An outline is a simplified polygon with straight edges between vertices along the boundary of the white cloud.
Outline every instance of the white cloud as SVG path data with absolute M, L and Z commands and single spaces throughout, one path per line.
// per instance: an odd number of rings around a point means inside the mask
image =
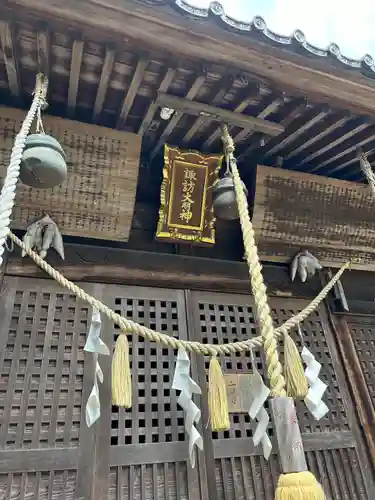
M 334 42 L 338 44 L 343 54 L 349 57 L 359 58 L 369 52 L 375 59 L 375 2 L 371 0 L 357 0 L 353 2 L 349 0 L 314 0 L 309 2 L 305 0 L 220 0 L 229 15 L 238 19 L 249 21 L 256 15 L 263 16 L 269 28 L 281 34 L 288 35 L 298 28 L 304 32 L 309 42 L 321 47 L 326 47 L 329 43 Z M 211 0 L 188 0 L 192 4 L 207 7 Z

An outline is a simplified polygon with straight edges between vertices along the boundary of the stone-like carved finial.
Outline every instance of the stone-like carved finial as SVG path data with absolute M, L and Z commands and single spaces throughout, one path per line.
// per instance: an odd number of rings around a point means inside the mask
M 26 247 L 37 252 L 42 258 L 45 258 L 49 249 L 53 247 L 64 261 L 64 249 L 62 236 L 56 223 L 47 215 L 41 219 L 29 225 L 26 233 L 23 238 L 23 241 Z M 26 252 L 22 251 L 22 257 L 26 256 Z
M 315 275 L 316 271 L 321 270 L 323 266 L 319 263 L 317 258 L 308 251 L 305 250 L 298 253 L 293 259 L 291 265 L 290 273 L 292 282 L 296 278 L 297 272 L 302 282 L 306 282 L 308 278 L 310 278 Z

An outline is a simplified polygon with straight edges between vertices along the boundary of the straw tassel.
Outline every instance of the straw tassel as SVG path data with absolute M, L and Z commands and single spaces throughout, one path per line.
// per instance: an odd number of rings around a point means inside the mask
M 131 378 L 129 354 L 129 344 L 126 334 L 120 334 L 117 339 L 112 360 L 112 403 L 117 406 L 126 408 L 130 408 L 132 403 L 132 391 Z
M 294 340 L 286 333 L 284 336 L 284 375 L 286 383 L 286 391 L 288 396 L 295 398 L 305 398 L 309 389 L 300 354 Z
M 282 474 L 279 478 L 276 490 L 275 500 L 325 500 L 326 498 L 322 487 L 313 474 L 308 471 L 294 473 Z
M 213 356 L 210 361 L 209 370 L 208 397 L 211 425 L 212 431 L 219 431 L 228 430 L 230 426 L 228 404 L 227 389 L 220 364 L 216 356 Z

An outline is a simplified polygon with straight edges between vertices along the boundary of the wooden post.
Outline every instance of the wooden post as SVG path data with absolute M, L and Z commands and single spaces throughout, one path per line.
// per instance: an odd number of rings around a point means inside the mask
M 288 397 L 276 397 L 271 400 L 271 407 L 274 419 L 274 423 L 276 432 L 276 436 L 279 448 L 279 455 L 283 474 L 301 472 L 307 471 L 307 467 L 301 435 L 293 399 Z

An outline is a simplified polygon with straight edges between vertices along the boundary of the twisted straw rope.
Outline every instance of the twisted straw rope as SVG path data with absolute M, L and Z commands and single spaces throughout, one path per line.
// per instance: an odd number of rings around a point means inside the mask
M 359 153 L 360 166 L 366 178 L 374 196 L 375 196 L 375 175 L 373 171 L 365 153 Z
M 15 139 L 10 158 L 10 160 L 6 175 L 2 188 L 0 198 L 0 266 L 3 261 L 3 255 L 10 224 L 10 220 L 15 200 L 16 188 L 20 173 L 20 165 L 27 137 L 30 131 L 33 122 L 36 115 L 40 117 L 40 110 L 44 107 L 48 86 L 48 80 L 43 74 L 39 73 L 36 77 L 36 83 L 34 93 L 33 101 L 29 110 L 23 122 L 20 130 Z
M 274 396 L 285 396 L 286 392 L 285 387 L 286 383 L 282 371 L 282 366 L 279 359 L 276 336 L 274 330 L 273 322 L 270 308 L 268 304 L 267 292 L 262 273 L 262 268 L 258 254 L 253 227 L 250 219 L 247 200 L 242 184 L 234 155 L 234 146 L 233 139 L 230 137 L 227 126 L 223 126 L 222 131 L 223 135 L 222 138 L 227 156 L 231 166 L 242 232 L 245 251 L 245 255 L 248 267 L 257 315 L 260 325 L 260 330 L 266 357 L 267 370 L 271 391 Z
M 249 351 L 249 349 L 263 346 L 263 338 L 260 336 L 244 341 L 218 345 L 176 339 L 173 337 L 150 329 L 123 317 L 118 314 L 101 302 L 88 294 L 83 290 L 72 282 L 68 280 L 59 272 L 50 265 L 35 252 L 29 248 L 14 234 L 10 231 L 8 234 L 9 238 L 24 251 L 27 255 L 33 259 L 36 264 L 62 286 L 68 289 L 80 299 L 85 301 L 107 316 L 109 319 L 119 326 L 124 334 L 129 333 L 135 333 L 151 341 L 162 343 L 171 348 L 176 349 L 181 347 L 191 352 L 195 352 L 204 355 L 229 355 L 239 352 Z M 347 262 L 336 274 L 306 308 L 279 327 L 275 329 L 275 333 L 276 337 L 280 337 L 300 323 L 301 323 L 314 311 L 325 298 L 344 272 L 349 266 L 351 262 Z

